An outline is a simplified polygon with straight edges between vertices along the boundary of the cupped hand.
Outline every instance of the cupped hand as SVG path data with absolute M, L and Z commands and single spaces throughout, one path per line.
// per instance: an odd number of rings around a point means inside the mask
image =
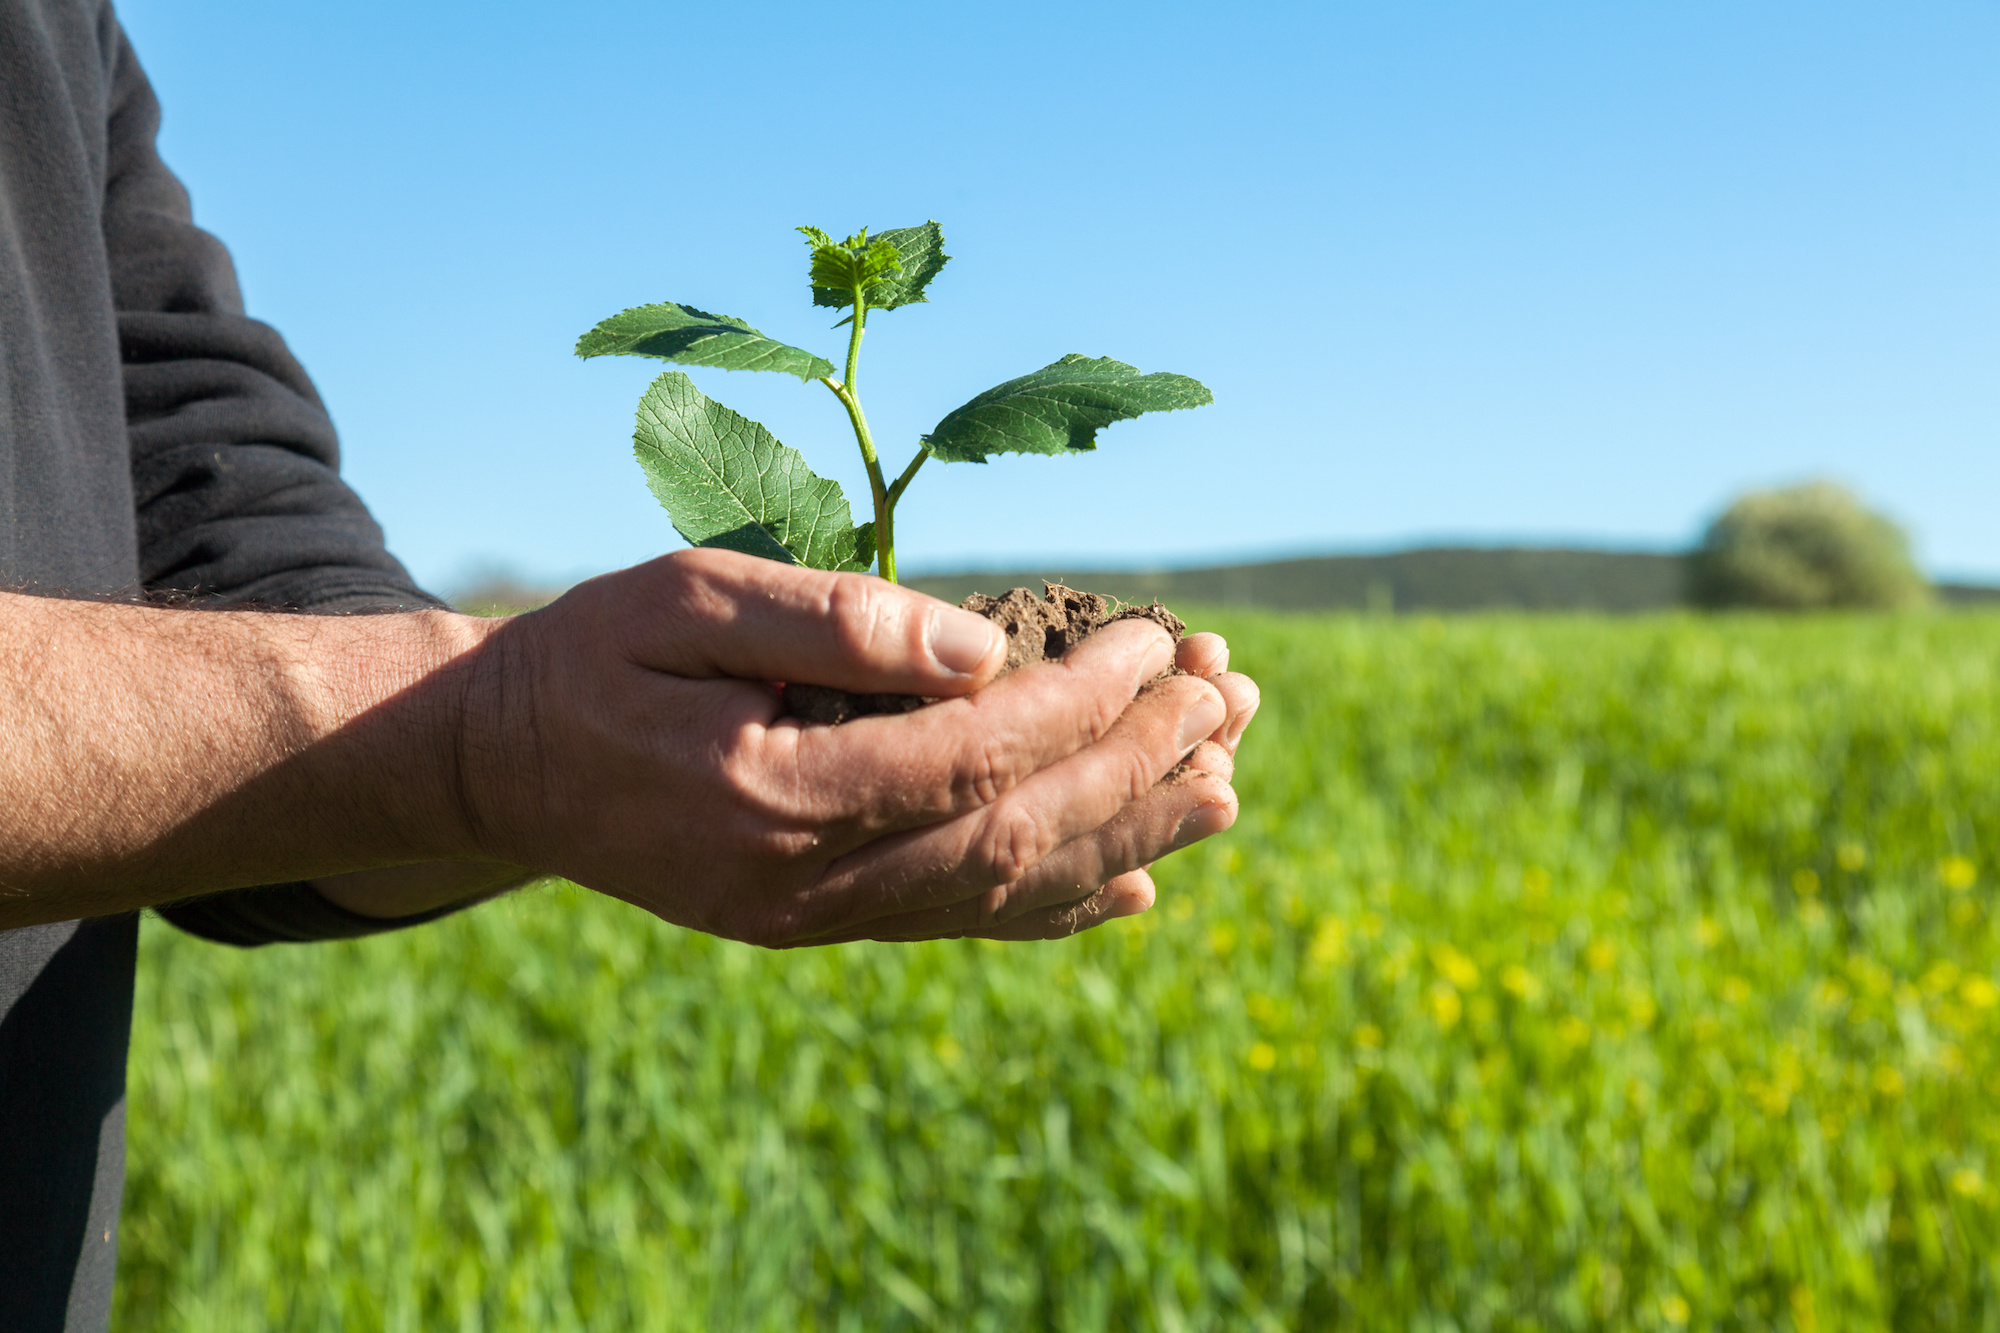
M 1177 650 L 1162 629 L 1138 620 L 1110 625 L 1062 658 L 995 679 L 1005 641 L 985 619 L 877 578 L 800 569 L 721 550 L 690 550 L 581 585 L 545 609 L 509 621 L 486 640 L 469 667 L 458 790 L 473 853 L 567 878 L 641 906 L 671 922 L 767 946 L 978 934 L 1021 939 L 1066 934 L 1151 905 L 1147 864 L 1234 822 L 1233 751 L 1257 703 L 1254 684 L 1227 669 L 1227 648 L 1215 635 L 1190 635 Z M 862 692 L 912 692 L 942 699 L 914 712 L 812 727 L 785 716 L 774 681 L 806 681 Z M 1176 660 L 1185 674 L 1157 679 Z

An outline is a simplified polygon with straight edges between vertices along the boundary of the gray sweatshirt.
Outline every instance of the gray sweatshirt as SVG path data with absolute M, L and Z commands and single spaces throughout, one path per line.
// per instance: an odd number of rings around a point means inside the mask
M 360 613 L 436 605 L 384 550 L 380 530 L 338 475 L 337 438 L 313 386 L 274 330 L 245 316 L 230 259 L 220 243 L 193 225 L 186 193 L 155 153 L 159 106 L 106 0 L 0 0 L 0 587 L 51 596 L 264 607 L 310 613 Z M 131 915 L 0 932 L 0 1330 L 105 1329 L 113 1282 L 123 1163 L 124 1079 L 139 920 Z M 161 910 L 161 916 L 194 933 L 236 945 L 364 935 L 385 923 L 348 914 L 301 883 L 227 893 Z

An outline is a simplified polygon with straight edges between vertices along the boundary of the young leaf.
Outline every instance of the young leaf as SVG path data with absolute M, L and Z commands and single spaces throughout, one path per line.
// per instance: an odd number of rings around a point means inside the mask
M 677 303 L 660 303 L 632 308 L 604 320 L 580 338 L 574 353 L 581 358 L 618 354 L 647 356 L 681 364 L 736 370 L 770 371 L 791 374 L 807 381 L 835 374 L 833 364 L 801 349 L 773 340 L 740 320 L 709 313 Z
M 933 220 L 919 226 L 892 229 L 879 233 L 869 247 L 886 246 L 896 254 L 897 270 L 871 279 L 865 291 L 870 310 L 894 309 L 905 304 L 928 302 L 923 290 L 951 258 L 944 253 L 941 227 Z M 834 244 L 816 229 L 801 228 L 815 243 L 812 297 L 815 305 L 840 309 L 853 305 L 852 282 L 822 279 L 818 258 L 821 246 Z
M 1048 366 L 988 390 L 950 413 L 922 441 L 929 454 L 943 461 L 985 462 L 992 454 L 1007 452 L 1051 454 L 1095 449 L 1095 432 L 1113 422 L 1133 418 L 1147 412 L 1199 407 L 1213 402 L 1211 391 L 1195 379 L 1170 373 L 1141 374 L 1135 367 L 1107 358 L 1097 359 L 1071 354 Z
M 840 242 L 834 242 L 827 233 L 815 227 L 798 227 L 798 231 L 806 236 L 812 253 L 809 276 L 816 294 L 822 291 L 847 293 L 843 305 L 852 303 L 852 291 L 857 288 L 866 290 L 900 270 L 900 253 L 892 243 L 879 238 L 871 242 L 866 228 Z
M 830 570 L 866 570 L 874 555 L 873 524 L 854 527 L 849 506 L 837 483 L 814 475 L 798 452 L 780 443 L 762 426 L 703 396 L 684 373 L 668 370 L 653 382 L 639 404 L 634 450 L 654 494 L 666 508 L 677 530 L 694 545 L 718 546 L 789 563 Z

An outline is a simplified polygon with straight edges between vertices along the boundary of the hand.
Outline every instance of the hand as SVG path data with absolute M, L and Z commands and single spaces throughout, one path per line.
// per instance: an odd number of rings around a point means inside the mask
M 1153 894 L 1143 868 L 1159 856 L 1229 826 L 1237 807 L 1228 783 L 1233 749 L 1255 705 L 1255 686 L 1226 670 L 1226 648 L 1213 636 L 1193 636 L 1181 652 L 1195 673 L 1153 681 L 1175 657 L 1169 636 L 1146 621 L 1114 623 L 1065 657 L 992 682 L 1005 642 L 985 619 L 876 578 L 799 569 L 719 550 L 692 550 L 593 581 L 490 635 L 470 663 L 459 783 L 473 854 L 571 878 L 686 926 L 774 947 L 875 937 L 1061 935 L 1146 908 Z M 783 715 L 774 680 L 805 680 L 851 690 L 948 696 L 908 715 L 859 718 L 837 727 L 806 726 Z

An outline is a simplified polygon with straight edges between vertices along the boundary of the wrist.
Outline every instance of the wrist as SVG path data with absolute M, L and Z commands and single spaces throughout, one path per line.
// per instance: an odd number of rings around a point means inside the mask
M 352 763 L 336 760 L 357 799 L 376 804 L 371 821 L 386 832 L 384 850 L 399 860 L 449 860 L 482 858 L 481 831 L 466 796 L 465 770 L 475 685 L 488 640 L 507 622 L 438 610 L 396 616 L 357 618 L 344 623 L 364 630 L 359 643 L 340 645 L 340 652 L 312 651 L 313 677 L 309 690 L 314 716 L 310 726 L 332 752 L 352 751 Z

